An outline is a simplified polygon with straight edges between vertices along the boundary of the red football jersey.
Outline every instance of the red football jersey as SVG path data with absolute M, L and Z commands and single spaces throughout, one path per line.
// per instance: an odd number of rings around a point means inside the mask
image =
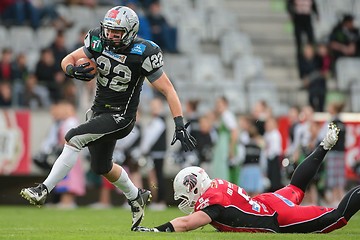
M 208 190 L 199 198 L 195 206 L 195 211 L 204 211 L 211 217 L 212 221 L 210 224 L 218 230 L 226 232 L 300 232 L 304 233 L 309 232 L 321 232 L 323 233 L 332 231 L 346 225 L 347 221 L 341 216 L 334 216 L 333 213 L 335 209 L 318 206 L 299 206 L 304 196 L 304 192 L 295 186 L 289 185 L 273 193 L 263 193 L 252 198 L 240 187 L 225 180 L 215 179 Z M 222 206 L 221 210 L 216 210 L 206 207 L 216 205 Z
M 198 200 L 195 206 L 195 211 L 201 210 L 210 205 L 220 205 L 226 208 L 210 223 L 210 224 L 220 231 L 247 232 L 279 232 L 279 227 L 277 221 L 277 213 L 264 204 L 255 200 L 248 196 L 245 190 L 225 180 L 216 179 L 212 181 L 211 186 Z

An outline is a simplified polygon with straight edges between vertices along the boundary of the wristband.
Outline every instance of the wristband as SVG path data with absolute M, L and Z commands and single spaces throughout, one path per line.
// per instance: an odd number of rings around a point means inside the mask
M 178 116 L 174 118 L 174 120 L 176 128 L 182 128 L 184 127 L 184 123 L 183 118 L 182 116 Z
M 173 226 L 170 222 L 168 222 L 164 224 L 154 228 L 158 229 L 161 232 L 175 232 L 175 230 Z

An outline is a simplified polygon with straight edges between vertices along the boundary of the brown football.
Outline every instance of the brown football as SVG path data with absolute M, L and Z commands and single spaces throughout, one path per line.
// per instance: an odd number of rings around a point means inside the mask
M 77 60 L 75 64 L 75 66 L 78 66 L 85 63 L 89 62 L 91 64 L 87 67 L 92 67 L 95 69 L 90 72 L 92 74 L 96 74 L 97 70 L 96 63 L 91 60 L 92 59 L 85 58 L 81 58 Z

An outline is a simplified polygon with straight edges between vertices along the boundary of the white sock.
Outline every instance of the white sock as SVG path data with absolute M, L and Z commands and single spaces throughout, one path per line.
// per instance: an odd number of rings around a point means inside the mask
M 47 188 L 49 192 L 66 176 L 75 164 L 78 158 L 78 153 L 81 151 L 73 147 L 66 144 L 65 144 L 62 152 L 55 162 L 48 176 L 43 183 Z
M 123 168 L 120 176 L 119 179 L 114 182 L 112 182 L 112 184 L 121 190 L 122 190 L 127 199 L 132 200 L 136 199 L 138 195 L 138 189 L 133 183 L 128 176 L 128 175 L 124 169 Z

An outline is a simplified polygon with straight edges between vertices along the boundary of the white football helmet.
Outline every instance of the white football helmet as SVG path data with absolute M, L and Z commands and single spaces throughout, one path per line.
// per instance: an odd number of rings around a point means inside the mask
M 212 181 L 207 174 L 204 169 L 194 166 L 190 166 L 192 167 L 187 167 L 181 170 L 176 176 L 173 183 L 174 191 L 174 199 L 177 200 L 181 199 L 182 200 L 178 206 L 181 211 L 187 214 L 194 212 L 194 207 L 197 201 L 200 197 L 210 186 Z
M 117 6 L 112 8 L 106 13 L 104 18 L 102 22 L 100 22 L 101 28 L 101 35 L 100 35 L 103 45 L 108 48 L 108 50 L 116 52 L 127 47 L 136 37 L 139 29 L 139 20 L 137 14 L 131 9 L 127 7 L 121 6 Z M 111 38 L 109 38 L 109 34 L 113 34 Z

